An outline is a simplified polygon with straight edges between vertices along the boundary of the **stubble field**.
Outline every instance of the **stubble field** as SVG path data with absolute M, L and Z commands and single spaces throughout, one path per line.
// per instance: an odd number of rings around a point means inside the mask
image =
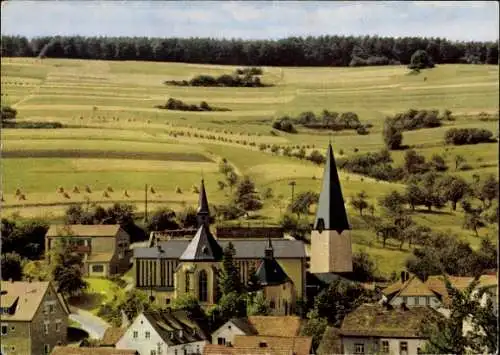
M 271 186 L 275 196 L 283 195 L 283 206 L 273 200 L 265 200 L 258 223 L 275 224 L 290 197 L 290 181 L 296 181 L 295 191 L 319 190 L 323 169 L 309 162 L 259 151 L 260 143 L 306 147 L 307 152 L 316 149 L 324 152 L 330 138 L 337 156 L 350 156 L 356 148 L 360 153 L 380 150 L 383 146 L 381 132 L 384 116 L 411 109 L 450 109 L 457 119 L 438 128 L 404 132 L 404 142 L 429 158 L 435 152 L 443 153 L 449 166 L 453 167 L 454 155 L 462 154 L 473 169 L 457 173 L 471 181 L 473 174 L 484 175 L 498 172 L 498 144 L 488 144 L 447 148 L 443 144 L 443 134 L 449 127 L 478 127 L 490 129 L 498 136 L 498 121 L 479 121 L 475 115 L 480 112 L 497 113 L 499 105 L 498 67 L 483 65 L 443 65 L 417 75 L 408 75 L 406 67 L 328 68 L 264 68 L 263 82 L 275 84 L 268 88 L 193 88 L 166 86 L 164 80 L 183 80 L 199 74 L 216 75 L 233 72 L 236 67 L 180 64 L 176 63 L 116 62 L 22 58 L 2 58 L 1 67 L 2 105 L 10 105 L 18 109 L 18 121 L 55 121 L 63 123 L 68 128 L 54 129 L 2 129 L 2 216 L 58 218 L 70 203 L 91 203 L 110 204 L 117 201 L 137 204 L 139 212 L 143 209 L 144 185 L 154 186 L 147 196 L 153 206 L 166 206 L 176 209 L 196 204 L 197 196 L 192 189 L 204 175 L 210 202 L 215 204 L 228 202 L 230 191 L 220 191 L 216 182 L 224 178 L 218 171 L 218 162 L 225 157 L 240 175 L 251 175 L 260 190 Z M 298 134 L 270 133 L 272 120 L 284 114 L 297 115 L 304 110 L 319 113 L 324 109 L 340 112 L 352 111 L 358 114 L 362 122 L 374 124 L 369 135 L 359 135 L 354 131 L 343 131 L 330 135 L 299 128 Z M 383 274 L 401 268 L 409 251 L 390 244 L 384 250 L 375 240 L 374 232 L 366 228 L 355 211 L 348 206 L 353 227 L 354 249 L 370 252 Z M 341 171 L 342 187 L 346 201 L 363 189 L 372 201 L 394 189 L 403 190 L 405 185 L 382 182 Z M 437 213 L 418 212 L 412 218 L 435 229 L 450 230 L 477 246 L 478 240 L 462 228 L 462 211 L 450 212 L 448 207 Z M 193 104 L 205 101 L 212 106 L 230 108 L 230 112 L 185 112 L 154 109 L 171 97 Z M 395 164 L 401 163 L 404 152 L 393 152 Z M 18 199 L 17 188 L 25 195 L 25 200 Z M 490 232 L 483 228 L 479 234 L 485 235 Z

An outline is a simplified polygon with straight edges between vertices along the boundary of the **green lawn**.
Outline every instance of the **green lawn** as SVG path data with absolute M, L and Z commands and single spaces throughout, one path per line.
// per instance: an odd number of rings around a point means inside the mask
M 452 173 L 462 175 L 471 182 L 473 175 L 498 174 L 498 143 L 456 147 L 443 145 L 444 134 L 449 127 L 477 127 L 490 129 L 498 136 L 498 121 L 480 122 L 476 115 L 480 112 L 498 113 L 499 101 L 499 66 L 481 65 L 440 65 L 419 75 L 407 75 L 408 70 L 402 66 L 347 68 L 281 68 L 265 67 L 262 80 L 276 86 L 263 88 L 215 88 L 166 86 L 163 81 L 188 79 L 199 74 L 219 75 L 232 72 L 237 67 L 173 63 L 115 62 L 54 59 L 2 58 L 1 104 L 15 105 L 19 121 L 58 121 L 70 127 L 61 129 L 5 129 L 1 131 L 2 149 L 3 215 L 40 216 L 55 220 L 69 204 L 93 201 L 108 205 L 116 201 L 136 204 L 138 211 L 143 210 L 144 184 L 153 185 L 157 193 L 148 195 L 152 207 L 168 206 L 177 210 L 196 203 L 197 197 L 191 190 L 203 174 L 211 203 L 227 203 L 230 193 L 218 189 L 216 182 L 224 178 L 217 170 L 218 160 L 224 157 L 231 162 L 239 174 L 252 176 L 259 190 L 271 187 L 275 196 L 282 195 L 285 200 L 290 198 L 290 180 L 296 181 L 295 193 L 310 190 L 319 191 L 322 168 L 307 162 L 259 151 L 260 143 L 316 149 L 324 152 L 330 140 L 337 157 L 376 151 L 383 148 L 382 127 L 385 116 L 410 109 L 451 109 L 456 119 L 441 127 L 404 132 L 404 142 L 428 158 L 437 153 L 443 155 Z M 319 113 L 324 109 L 339 112 L 355 111 L 362 122 L 373 124 L 369 135 L 358 135 L 354 130 L 329 133 L 299 128 L 296 135 L 271 130 L 272 121 L 282 114 L 296 115 L 305 110 Z M 410 250 L 382 249 L 374 239 L 374 232 L 356 224 L 353 232 L 354 250 L 367 250 L 376 260 L 379 268 L 385 274 L 401 268 Z M 349 199 L 361 190 L 367 191 L 371 204 L 391 190 L 403 190 L 404 185 L 380 182 L 341 171 L 341 181 L 351 220 L 358 224 L 357 212 L 350 209 Z M 448 230 L 476 245 L 478 240 L 462 228 L 462 211 L 450 213 L 445 209 L 439 214 L 416 213 L 414 219 L 435 229 Z M 161 110 L 153 107 L 171 97 L 198 104 L 205 100 L 209 105 L 230 108 L 231 112 L 188 112 Z M 266 200 L 258 222 L 276 224 L 281 211 L 274 200 Z M 464 155 L 472 170 L 455 171 L 454 161 L 456 155 Z M 86 185 L 92 188 L 92 194 L 72 193 L 75 186 L 81 189 Z M 392 152 L 395 164 L 402 164 L 404 152 Z M 14 194 L 19 187 L 27 199 L 20 201 Z M 68 192 L 69 198 L 55 192 L 60 185 Z M 107 197 L 102 194 L 109 185 L 115 190 Z M 492 232 L 487 229 L 481 229 L 481 236 Z M 181 195 L 174 191 L 181 187 Z M 126 189 L 130 197 L 123 197 Z
M 88 288 L 83 296 L 78 296 L 70 297 L 69 302 L 72 306 L 83 309 L 97 315 L 98 310 L 100 305 L 107 302 L 111 300 L 113 296 L 113 282 L 107 279 L 101 278 L 84 278 L 88 283 Z

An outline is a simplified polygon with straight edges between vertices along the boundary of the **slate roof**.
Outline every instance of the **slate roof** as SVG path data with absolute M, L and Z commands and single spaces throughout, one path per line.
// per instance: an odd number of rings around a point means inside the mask
M 134 248 L 134 258 L 151 258 L 172 259 L 179 259 L 191 241 L 184 239 L 173 239 L 158 243 L 165 252 L 160 254 L 157 247 L 140 247 Z M 266 239 L 253 240 L 225 239 L 223 240 L 218 240 L 218 244 L 223 248 L 231 241 L 236 250 L 235 259 L 260 259 L 265 255 Z M 276 239 L 272 241 L 275 259 L 290 258 L 306 258 L 305 246 L 303 242 L 295 240 Z
M 218 261 L 222 259 L 223 254 L 223 250 L 211 233 L 208 226 L 202 224 L 199 228 L 195 236 L 189 243 L 182 254 L 179 259 L 181 260 Z
M 314 230 L 319 230 L 322 228 L 318 224 L 319 220 L 323 219 L 324 223 L 323 230 L 334 230 L 340 233 L 344 230 L 351 230 L 348 220 L 339 178 L 331 144 L 329 144 L 327 149 L 326 160 L 321 193 L 320 194 L 314 225 Z
M 198 203 L 197 213 L 202 213 L 209 214 L 209 206 L 203 179 L 202 178 L 201 183 L 199 197 L 199 205 Z
M 373 304 L 363 304 L 345 317 L 342 323 L 340 332 L 342 336 L 390 337 L 419 338 L 424 338 L 420 331 L 421 324 L 426 320 L 431 320 L 442 316 L 441 314 L 430 307 L 422 306 L 415 306 L 404 309 L 400 307 L 389 307 L 377 303 Z
M 59 346 L 55 346 L 50 354 L 53 355 L 139 355 L 138 351 L 134 350 L 124 349 L 118 349 L 110 347 L 81 347 Z
M 204 327 L 194 320 L 190 318 L 187 312 L 182 310 L 176 311 L 170 311 L 151 311 L 143 313 L 145 317 L 165 343 L 166 343 L 170 346 L 200 341 L 208 341 L 209 339 L 205 332 Z
M 274 252 L 271 239 L 268 237 L 268 245 L 266 246 L 264 258 L 261 261 L 256 271 L 256 275 L 259 280 L 260 284 L 263 286 L 280 285 L 290 280 L 290 279 L 286 273 L 281 267 L 274 257 Z
M 120 228 L 120 225 L 77 225 L 51 225 L 47 232 L 46 237 L 56 237 L 60 236 L 65 237 L 69 236 L 84 237 L 115 237 L 118 232 Z
M 13 314 L 3 313 L 1 315 L 1 319 L 5 321 L 31 321 L 35 315 L 46 293 L 50 286 L 50 282 L 29 282 L 15 281 L 17 282 L 1 281 L 1 293 L 0 297 L 1 307 L 13 307 Z M 69 310 L 66 303 L 60 294 L 57 294 L 59 300 L 63 308 L 69 315 Z M 51 289 L 55 292 L 54 288 Z
M 303 355 L 308 355 L 311 353 L 312 337 L 304 336 L 285 337 L 281 336 L 252 336 L 236 335 L 234 338 L 234 347 L 261 349 L 263 348 L 270 349 L 272 354 L 273 350 L 280 351 L 288 351 L 288 354 Z

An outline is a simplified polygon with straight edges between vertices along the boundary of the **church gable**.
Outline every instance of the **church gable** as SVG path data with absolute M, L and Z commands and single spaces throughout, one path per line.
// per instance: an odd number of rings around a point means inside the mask
M 197 232 L 195 236 L 188 245 L 179 259 L 182 261 L 218 261 L 222 259 L 223 251 L 221 247 L 215 239 L 207 226 L 201 225 Z

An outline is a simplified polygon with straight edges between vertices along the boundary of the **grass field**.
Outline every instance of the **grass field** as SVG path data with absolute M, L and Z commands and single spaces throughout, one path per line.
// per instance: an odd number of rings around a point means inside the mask
M 71 203 L 97 202 L 107 205 L 117 201 L 137 204 L 139 212 L 143 209 L 144 184 L 153 185 L 155 192 L 148 195 L 153 207 L 166 205 L 175 209 L 196 204 L 197 196 L 191 189 L 204 176 L 211 204 L 228 201 L 228 192 L 218 190 L 217 181 L 223 179 L 217 168 L 220 159 L 227 158 L 240 174 L 247 174 L 254 178 L 260 190 L 271 186 L 275 195 L 290 199 L 290 180 L 296 181 L 295 191 L 319 190 L 323 169 L 308 162 L 259 151 L 260 143 L 308 147 L 324 151 L 330 138 L 337 153 L 342 149 L 344 157 L 359 152 L 376 151 L 383 147 L 381 132 L 384 116 L 409 109 L 450 109 L 456 118 L 441 128 L 404 132 L 404 142 L 428 157 L 435 153 L 442 153 L 451 168 L 456 154 L 464 155 L 472 170 L 457 173 L 470 180 L 474 174 L 498 173 L 498 144 L 488 144 L 447 148 L 443 144 L 443 134 L 449 127 L 480 127 L 490 129 L 498 136 L 498 121 L 480 122 L 475 115 L 480 112 L 497 113 L 499 105 L 498 66 L 478 65 L 442 65 L 417 75 L 407 75 L 408 69 L 399 66 L 353 68 L 264 68 L 263 82 L 275 84 L 265 88 L 198 88 L 165 86 L 163 81 L 188 79 L 199 74 L 217 75 L 234 71 L 234 67 L 170 63 L 116 62 L 21 58 L 2 58 L 1 96 L 2 104 L 16 107 L 19 121 L 58 121 L 70 128 L 58 129 L 2 129 L 2 215 L 36 216 L 54 219 Z M 298 134 L 270 133 L 273 118 L 285 114 L 296 115 L 303 111 L 320 112 L 324 109 L 340 112 L 352 111 L 358 114 L 362 122 L 374 124 L 369 135 L 358 135 L 353 131 L 342 131 L 331 135 L 300 128 Z M 384 250 L 375 242 L 373 232 L 365 228 L 357 213 L 349 208 L 355 250 L 365 250 L 375 257 L 379 269 L 386 274 L 401 267 L 409 252 L 390 245 Z M 346 200 L 364 189 L 372 201 L 394 189 L 401 190 L 404 186 L 341 172 L 341 181 Z M 462 212 L 443 211 L 439 213 L 416 213 L 414 219 L 435 229 L 450 230 L 475 245 L 479 243 L 470 231 L 461 230 Z M 205 100 L 211 105 L 230 108 L 230 112 L 182 112 L 156 109 L 154 105 L 163 104 L 170 96 L 196 105 Z M 266 200 L 260 214 L 264 223 L 276 223 L 282 213 L 274 200 Z M 398 165 L 403 159 L 403 152 L 393 152 L 393 158 Z M 24 194 L 24 201 L 16 195 L 16 188 Z M 485 235 L 490 232 L 483 228 L 479 234 Z M 62 186 L 67 194 L 56 192 Z M 103 193 L 110 186 L 114 192 Z M 83 189 L 90 186 L 90 193 Z

